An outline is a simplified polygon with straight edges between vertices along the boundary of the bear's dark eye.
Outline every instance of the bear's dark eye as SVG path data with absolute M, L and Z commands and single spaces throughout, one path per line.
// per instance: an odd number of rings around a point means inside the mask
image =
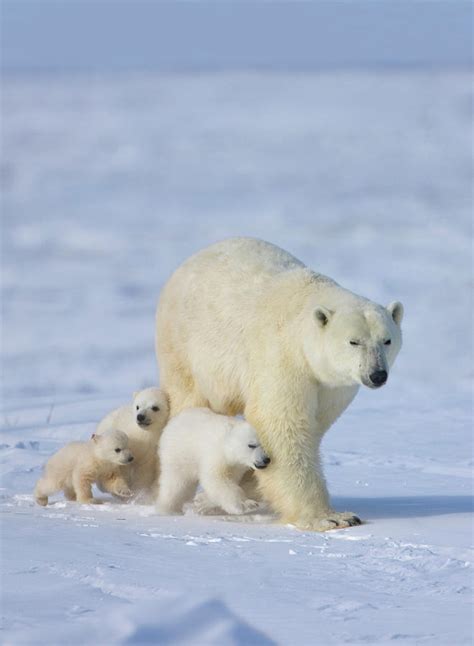
M 360 342 L 352 340 L 351 339 L 350 344 L 354 346 L 358 346 L 361 345 Z
M 257 445 L 255 444 L 248 444 L 248 448 L 252 449 L 256 449 L 257 447 Z
M 137 410 L 139 410 L 139 406 L 137 404 L 136 409 Z
M 389 339 L 385 341 L 384 344 L 385 345 L 391 345 L 391 340 Z
M 120 448 L 116 448 L 115 451 L 116 453 L 120 453 L 121 451 L 121 449 Z
M 152 409 L 153 411 L 158 412 L 160 410 L 158 406 L 153 406 Z

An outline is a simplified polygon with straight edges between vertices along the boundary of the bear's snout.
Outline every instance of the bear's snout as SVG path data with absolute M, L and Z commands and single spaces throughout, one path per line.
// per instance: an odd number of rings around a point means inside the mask
M 262 458 L 262 459 L 255 462 L 254 465 L 257 469 L 263 469 L 267 467 L 270 464 L 271 460 L 268 456 L 266 456 Z
M 142 428 L 150 426 L 152 422 L 149 419 L 144 413 L 138 413 L 136 417 L 137 424 Z
M 387 380 L 388 376 L 387 372 L 384 370 L 377 370 L 370 374 L 369 377 L 370 380 L 372 385 L 376 387 L 379 387 L 385 384 Z

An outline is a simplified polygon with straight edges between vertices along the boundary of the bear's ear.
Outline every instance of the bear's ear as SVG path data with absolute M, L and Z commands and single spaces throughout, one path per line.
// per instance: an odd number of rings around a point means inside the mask
M 313 315 L 317 323 L 321 327 L 325 327 L 329 321 L 333 314 L 333 312 L 326 308 L 322 306 L 318 306 L 313 310 Z
M 403 318 L 404 310 L 403 306 L 399 301 L 394 301 L 387 306 L 387 310 L 390 314 L 395 322 L 399 325 L 401 324 Z
M 134 391 L 132 395 L 132 400 L 134 400 L 136 398 L 140 391 Z

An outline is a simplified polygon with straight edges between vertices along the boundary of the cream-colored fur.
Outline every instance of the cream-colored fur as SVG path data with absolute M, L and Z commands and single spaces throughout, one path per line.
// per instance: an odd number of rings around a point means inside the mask
M 157 314 L 157 351 L 162 385 L 169 395 L 172 416 L 189 406 L 209 406 L 214 412 L 234 415 L 242 413 L 257 431 L 263 446 L 272 458 L 271 467 L 258 474 L 260 491 L 285 521 L 305 529 L 324 530 L 361 522 L 352 512 L 337 513 L 332 510 L 319 459 L 319 448 L 323 435 L 355 397 L 361 384 L 376 387 L 369 376 L 387 374 L 401 347 L 402 304 L 395 302 L 385 308 L 343 288 L 331 279 L 316 273 L 285 251 L 265 242 L 248 238 L 235 238 L 209 247 L 189 259 L 177 269 L 162 291 Z
M 43 475 L 37 483 L 35 490 L 35 498 L 38 504 L 45 506 L 48 502 L 48 496 L 62 490 L 67 500 L 76 500 L 81 503 L 101 503 L 92 496 L 92 485 L 98 482 L 102 475 L 117 465 L 127 464 L 133 461 L 133 455 L 128 446 L 128 439 L 125 433 L 116 430 L 112 430 L 100 437 L 95 435 L 87 442 L 77 442 L 69 443 L 50 458 L 45 466 Z M 117 478 L 115 482 L 115 489 L 112 493 L 119 495 L 130 495 L 126 481 Z
M 160 442 L 159 451 L 161 471 L 158 490 L 157 509 L 160 513 L 181 513 L 184 504 L 192 499 L 200 482 L 206 496 L 201 496 L 198 510 L 202 513 L 220 510 L 230 514 L 241 514 L 255 509 L 259 506 L 256 501 L 246 497 L 240 483 L 245 473 L 252 469 L 265 469 L 271 461 L 261 447 L 255 431 L 246 421 L 232 417 L 215 414 L 207 408 L 191 408 L 184 410 L 170 421 L 163 432 Z
M 104 491 L 116 494 L 116 479 L 127 481 L 132 497 L 139 497 L 144 501 L 152 494 L 159 474 L 157 455 L 157 446 L 163 429 L 169 417 L 169 408 L 167 395 L 161 389 L 152 387 L 134 393 L 132 402 L 109 413 L 98 425 L 96 432 L 99 436 L 112 428 L 116 428 L 128 434 L 130 448 L 135 456 L 134 462 L 126 466 L 117 466 L 110 470 L 99 480 L 99 488 Z

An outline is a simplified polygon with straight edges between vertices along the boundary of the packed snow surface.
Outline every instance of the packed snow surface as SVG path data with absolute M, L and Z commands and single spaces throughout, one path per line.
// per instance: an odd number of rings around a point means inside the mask
M 3 379 L 1 463 L 3 643 L 60 644 L 279 644 L 301 646 L 350 643 L 471 644 L 472 567 L 471 318 L 471 76 L 454 71 L 321 74 L 224 74 L 87 78 L 79 76 L 5 77 L 3 87 L 2 209 L 3 213 Z M 56 496 L 46 509 L 35 505 L 31 493 L 46 458 L 68 441 L 88 438 L 102 415 L 129 399 L 133 391 L 158 382 L 153 345 L 155 304 L 164 281 L 184 258 L 212 242 L 233 235 L 252 235 L 272 241 L 352 290 L 385 304 L 398 298 L 405 304 L 404 346 L 386 386 L 380 391 L 363 390 L 327 436 L 323 446 L 328 481 L 335 509 L 355 511 L 366 521 L 362 526 L 317 535 L 279 524 L 264 510 L 246 517 L 159 517 L 150 506 L 119 504 L 104 496 L 103 506 L 76 505 Z

